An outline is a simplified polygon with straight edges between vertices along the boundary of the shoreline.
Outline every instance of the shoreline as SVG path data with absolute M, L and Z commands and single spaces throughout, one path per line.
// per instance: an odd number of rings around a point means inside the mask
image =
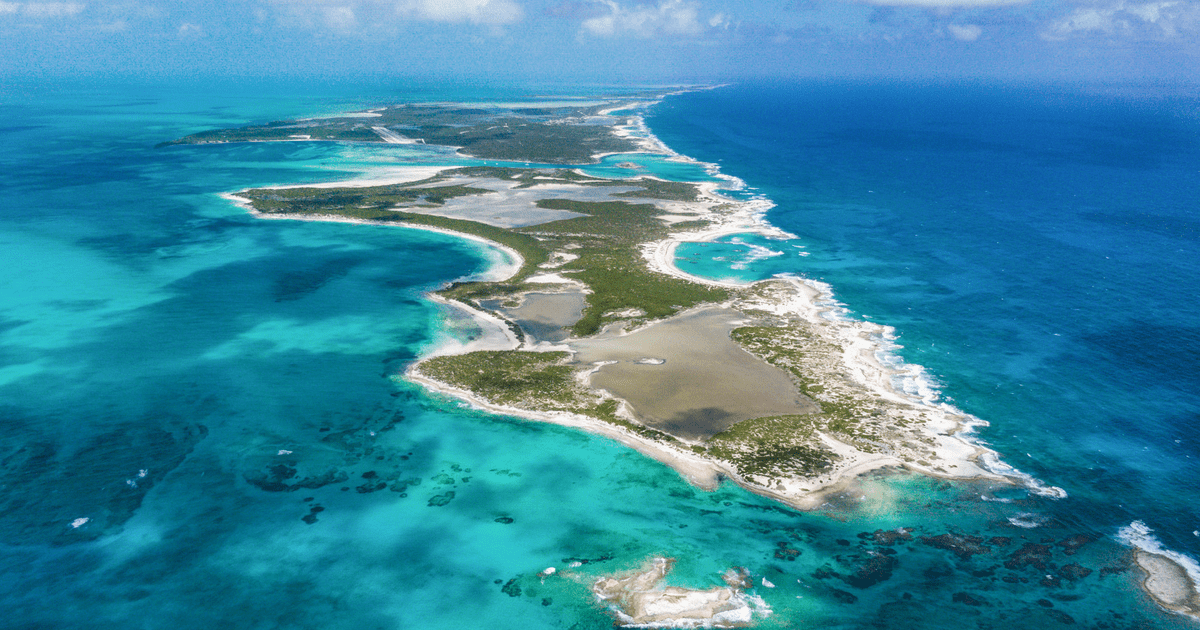
M 1120 529 L 1116 536 L 1117 541 L 1131 547 L 1134 563 L 1143 574 L 1143 579 L 1139 581 L 1139 587 L 1156 604 L 1165 610 L 1200 621 L 1200 563 L 1189 556 L 1165 548 L 1150 528 L 1140 521 L 1135 521 Z
M 726 462 L 636 435 L 610 423 L 564 412 L 546 413 L 492 404 L 468 392 L 420 374 L 418 365 L 428 358 L 485 349 L 516 350 L 522 345 L 505 319 L 457 301 L 426 293 L 431 301 L 456 310 L 471 318 L 483 333 L 482 339 L 469 341 L 437 340 L 404 374 L 405 378 L 435 392 L 463 400 L 477 407 L 505 415 L 573 427 L 609 437 L 667 465 L 698 486 L 706 489 L 726 477 L 748 490 L 802 510 L 815 509 L 825 494 L 850 486 L 856 478 L 869 471 L 892 466 L 935 477 L 1024 481 L 1019 475 L 997 473 L 977 463 L 988 455 L 998 462 L 998 454 L 961 435 L 986 422 L 968 423 L 968 416 L 944 404 L 933 405 L 931 400 L 915 401 L 898 389 L 892 379 L 903 372 L 880 361 L 890 329 L 866 322 L 855 322 L 837 311 L 846 311 L 832 299 L 832 289 L 811 281 L 785 277 L 796 298 L 774 306 L 777 313 L 793 315 L 832 333 L 844 350 L 844 363 L 859 385 L 876 394 L 905 405 L 918 405 L 926 413 L 923 434 L 938 443 L 935 463 L 922 467 L 891 455 L 867 453 L 820 433 L 821 441 L 841 458 L 833 470 L 813 478 L 767 479 L 765 483 L 736 473 Z M 681 203 L 696 218 L 714 223 L 703 229 L 673 234 L 664 239 L 642 244 L 642 254 L 650 270 L 701 284 L 744 289 L 763 283 L 719 281 L 691 275 L 676 267 L 673 253 L 682 242 L 703 242 L 734 234 L 758 234 L 781 239 L 798 237 L 766 222 L 765 215 L 775 204 L 764 198 L 739 201 L 717 193 L 722 184 L 735 189 L 745 187 L 740 179 L 720 173 L 716 164 L 702 163 L 671 150 L 649 131 L 642 114 L 613 129 L 619 137 L 636 134 L 654 152 L 700 165 L 721 181 L 693 183 L 700 189 L 696 202 Z M 482 237 L 429 226 L 384 223 L 333 215 L 271 216 L 254 211 L 247 200 L 231 192 L 220 195 L 259 218 L 392 225 L 429 230 L 477 242 L 517 263 L 501 266 L 493 259 L 481 276 L 494 281 L 508 279 L 520 269 L 523 259 L 516 251 Z M 455 167 L 416 167 L 399 167 L 381 177 L 334 182 L 269 187 L 278 189 L 304 187 L 331 188 L 369 186 L 416 181 Z M 1065 492 L 1055 488 L 1045 496 L 1065 496 Z M 654 103 L 641 102 L 637 106 L 643 109 Z
M 989 448 L 972 434 L 989 423 L 938 400 L 936 390 L 924 383 L 917 383 L 914 389 L 925 394 L 919 400 L 905 393 L 892 379 L 927 380 L 922 366 L 909 363 L 895 353 L 894 331 L 891 327 L 851 318 L 845 307 L 835 300 L 831 286 L 822 282 L 793 276 L 776 278 L 794 285 L 800 298 L 781 310 L 799 316 L 808 323 L 824 327 L 837 326 L 845 352 L 845 363 L 859 384 L 883 398 L 905 405 L 917 405 L 926 412 L 925 435 L 939 442 L 939 461 L 927 467 L 890 458 L 890 462 L 869 465 L 865 462 L 851 465 L 838 476 L 852 478 L 881 467 L 896 465 L 915 472 L 939 478 L 988 479 L 1021 485 L 1033 493 L 1053 499 L 1065 498 L 1068 494 L 1061 488 L 1050 486 L 1004 462 L 999 453 Z M 651 270 L 692 282 L 730 288 L 747 288 L 770 280 L 743 282 L 707 278 L 686 273 L 675 265 L 675 250 L 684 242 L 707 242 L 738 234 L 758 234 L 769 238 L 794 239 L 798 237 L 766 222 L 766 213 L 776 205 L 765 198 L 740 202 L 716 193 L 718 183 L 701 184 L 703 194 L 739 208 L 735 212 L 719 214 L 710 209 L 704 218 L 714 221 L 714 225 L 700 230 L 673 234 L 662 240 L 645 244 L 641 251 Z M 934 469 L 947 466 L 962 473 L 940 473 Z
M 888 468 L 888 476 L 905 471 L 941 479 L 998 481 L 1024 487 L 1030 494 L 1057 500 L 1067 496 L 1063 489 L 1047 485 L 1007 463 L 977 433 L 988 423 L 941 400 L 937 387 L 922 366 L 904 361 L 892 327 L 858 319 L 836 299 L 829 283 L 793 276 L 754 281 L 716 280 L 690 274 L 676 266 L 676 250 L 684 242 L 707 242 L 738 234 L 753 234 L 782 239 L 799 238 L 766 221 L 766 214 L 776 205 L 763 197 L 739 201 L 718 192 L 746 187 L 741 179 L 720 173 L 717 164 L 700 162 L 671 150 L 649 130 L 643 114 L 658 101 L 635 103 L 624 124 L 612 126 L 614 134 L 635 143 L 640 151 L 666 156 L 668 160 L 700 165 L 719 182 L 689 182 L 700 190 L 695 202 L 678 202 L 674 222 L 681 216 L 712 221 L 711 225 L 642 244 L 640 251 L 649 270 L 695 283 L 744 290 L 773 281 L 789 287 L 788 300 L 768 305 L 774 315 L 795 317 L 811 325 L 836 342 L 851 380 L 871 394 L 921 411 L 923 435 L 933 441 L 936 457 L 919 463 L 888 454 L 867 453 L 820 432 L 817 437 L 842 459 L 828 473 L 812 477 L 758 477 L 739 474 L 729 461 L 689 450 L 686 443 L 673 443 L 645 437 L 620 426 L 571 412 L 542 412 L 491 403 L 472 392 L 429 377 L 420 371 L 421 362 L 433 357 L 487 350 L 547 349 L 521 343 L 510 319 L 431 292 L 424 294 L 432 302 L 470 318 L 483 333 L 464 343 L 447 335 L 436 337 L 401 376 L 435 395 L 444 396 L 489 413 L 569 427 L 611 439 L 677 471 L 690 485 L 713 491 L 726 479 L 753 493 L 802 511 L 819 510 L 830 495 L 854 488 L 866 473 Z M 1163 610 L 1200 620 L 1200 568 L 1191 557 L 1166 549 L 1138 521 L 1150 542 L 1126 540 L 1125 527 L 1119 539 L 1131 547 L 1133 562 L 1145 576 L 1137 582 L 1143 593 Z M 429 226 L 354 219 L 336 215 L 273 216 L 254 211 L 247 199 L 225 192 L 219 196 L 250 212 L 255 218 L 371 224 L 429 230 L 479 243 L 486 250 L 484 270 L 468 278 L 500 281 L 514 276 L 524 263 L 519 253 L 485 237 Z M 416 181 L 457 167 L 405 166 L 347 181 L 263 187 L 268 188 L 354 188 Z M 722 305 L 747 313 L 765 306 L 740 297 Z M 621 335 L 652 328 L 669 318 L 646 323 Z M 529 283 L 545 278 L 567 279 L 550 273 L 525 280 Z M 595 154 L 596 159 L 621 153 Z

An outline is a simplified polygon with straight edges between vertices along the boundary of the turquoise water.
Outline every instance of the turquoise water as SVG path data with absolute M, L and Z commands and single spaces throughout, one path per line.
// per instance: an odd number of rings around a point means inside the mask
M 651 174 L 658 178 L 673 181 L 706 182 L 717 181 L 706 169 L 703 164 L 675 159 L 662 155 L 638 153 L 603 156 L 598 165 L 587 165 L 580 167 L 581 171 L 590 176 L 614 179 L 625 179 L 646 174 Z M 618 166 L 618 164 L 636 164 L 636 168 Z
M 720 572 L 736 564 L 777 585 L 755 589 L 774 610 L 765 627 L 981 628 L 997 619 L 1014 628 L 1052 627 L 1067 616 L 1085 627 L 1185 627 L 1145 603 L 1117 545 L 1049 546 L 1054 566 L 1077 562 L 1098 572 L 1051 588 L 1038 584 L 1047 567 L 998 568 L 1021 545 L 1078 534 L 1080 522 L 1061 513 L 1034 531 L 1008 521 L 1021 512 L 1046 514 L 1045 501 L 1015 490 L 902 476 L 874 478 L 815 513 L 801 514 L 728 485 L 709 494 L 690 487 L 671 471 L 611 441 L 558 427 L 487 415 L 430 395 L 395 377 L 440 333 L 444 316 L 422 292 L 481 269 L 488 257 L 470 242 L 416 230 L 357 225 L 255 220 L 215 195 L 249 186 L 349 178 L 393 163 L 457 163 L 437 149 L 302 143 L 153 148 L 156 143 L 204 128 L 354 109 L 407 98 L 511 100 L 539 88 L 458 91 L 392 86 L 210 87 L 21 85 L 0 99 L 0 186 L 5 192 L 0 222 L 0 472 L 4 489 L 0 521 L 0 594 L 9 627 L 278 628 L 608 628 L 613 621 L 587 592 L 587 577 L 634 567 L 655 553 L 679 559 L 672 582 L 697 588 L 720 583 Z M 919 540 L 950 532 L 1011 536 L 966 558 Z M 873 531 L 912 526 L 914 539 L 891 542 Z M 671 176 L 678 163 L 646 161 L 657 175 Z M 535 574 L 551 565 L 561 574 L 544 582 Z
M 768 238 L 758 234 L 738 234 L 723 237 L 707 242 L 692 242 L 679 244 L 676 251 L 676 264 L 680 269 L 698 276 L 736 282 L 747 283 L 770 278 L 782 274 L 798 274 L 804 270 L 804 258 L 810 254 L 801 239 L 788 239 Z

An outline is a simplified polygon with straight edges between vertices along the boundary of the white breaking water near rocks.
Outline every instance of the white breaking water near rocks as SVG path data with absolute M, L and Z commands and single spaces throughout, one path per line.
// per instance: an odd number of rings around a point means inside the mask
M 601 578 L 594 583 L 593 591 L 601 601 L 610 602 L 621 626 L 660 628 L 718 628 L 741 627 L 770 614 L 770 608 L 762 599 L 742 592 L 751 585 L 744 570 L 731 568 L 723 577 L 728 586 L 705 589 L 692 589 L 681 587 L 659 587 L 660 582 L 671 572 L 675 561 L 669 558 L 654 557 L 635 572 Z

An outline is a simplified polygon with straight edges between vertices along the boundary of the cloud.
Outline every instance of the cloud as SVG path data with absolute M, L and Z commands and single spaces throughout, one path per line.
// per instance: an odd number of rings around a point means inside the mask
M 582 32 L 593 36 L 608 37 L 627 35 L 644 38 L 650 38 L 666 35 L 676 36 L 680 35 L 691 36 L 700 35 L 710 28 L 725 26 L 729 19 L 720 13 L 702 21 L 698 4 L 682 0 L 659 0 L 658 4 L 644 4 L 627 7 L 613 0 L 600 0 L 599 4 L 607 9 L 603 14 L 584 20 L 581 24 Z
M 453 23 L 469 22 L 476 24 L 503 25 L 520 21 L 523 16 L 523 8 L 511 0 L 408 0 L 397 3 L 397 10 L 402 14 L 426 20 Z
M 962 41 L 976 41 L 982 33 L 982 27 L 973 24 L 961 25 L 950 24 L 947 28 L 955 39 Z
M 1032 0 L 864 0 L 870 4 L 885 6 L 899 6 L 936 9 L 941 8 L 980 8 L 1026 4 Z
M 1143 3 L 1131 3 L 1122 0 L 1105 6 L 1081 7 L 1051 24 L 1042 34 L 1043 40 L 1060 41 L 1073 37 L 1099 34 L 1132 38 L 1174 39 L 1182 32 L 1200 31 L 1200 6 L 1179 0 Z
M 355 12 L 353 8 L 346 6 L 332 6 L 322 8 L 321 12 L 322 20 L 326 25 L 334 30 L 341 31 L 351 30 L 357 26 L 357 21 Z
M 85 10 L 86 5 L 79 3 L 49 2 L 30 2 L 26 3 L 8 2 L 0 2 L 0 15 L 8 15 L 19 14 L 36 19 L 46 19 L 75 16 Z
M 496 26 L 515 23 L 523 19 L 523 8 L 514 0 L 266 0 L 285 17 L 311 28 L 320 28 L 342 32 L 393 26 L 400 22 L 419 21 L 450 23 L 465 23 Z

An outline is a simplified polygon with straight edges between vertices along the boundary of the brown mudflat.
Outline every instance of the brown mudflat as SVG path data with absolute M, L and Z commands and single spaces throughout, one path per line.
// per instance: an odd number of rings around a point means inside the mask
M 571 342 L 579 363 L 616 362 L 600 368 L 591 378 L 591 386 L 608 391 L 629 403 L 638 419 L 645 424 L 684 439 L 703 440 L 744 420 L 766 416 L 813 413 L 819 409 L 813 402 L 799 393 L 787 374 L 748 353 L 730 339 L 729 334 L 746 317 L 734 310 L 716 307 L 708 307 L 686 313 L 628 335 L 596 338 Z

